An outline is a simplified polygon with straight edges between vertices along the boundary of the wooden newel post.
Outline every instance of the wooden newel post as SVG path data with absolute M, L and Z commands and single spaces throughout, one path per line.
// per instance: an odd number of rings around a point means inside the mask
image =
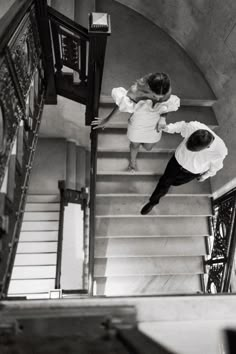
M 45 75 L 46 85 L 46 99 L 45 104 L 57 104 L 57 98 L 55 82 L 54 73 L 54 66 L 52 46 L 51 38 L 50 33 L 49 21 L 47 7 L 47 0 L 35 0 L 36 7 L 37 21 L 38 22 L 39 32 L 41 43 L 43 50 L 43 58 Z
M 107 36 L 111 35 L 110 16 L 105 13 L 89 13 L 89 25 L 88 29 L 89 37 L 89 51 L 88 74 L 88 95 L 86 107 L 86 125 L 90 125 L 92 120 L 98 115 L 99 104 L 103 71 L 105 55 L 107 39 Z

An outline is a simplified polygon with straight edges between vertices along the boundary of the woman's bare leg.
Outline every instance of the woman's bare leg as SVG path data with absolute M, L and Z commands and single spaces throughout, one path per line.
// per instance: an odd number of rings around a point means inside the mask
M 130 169 L 135 171 L 136 169 L 136 160 L 140 145 L 140 143 L 138 143 L 130 142 L 130 154 L 129 169 Z
M 144 143 L 142 144 L 145 150 L 150 151 L 151 151 L 154 146 L 156 143 Z

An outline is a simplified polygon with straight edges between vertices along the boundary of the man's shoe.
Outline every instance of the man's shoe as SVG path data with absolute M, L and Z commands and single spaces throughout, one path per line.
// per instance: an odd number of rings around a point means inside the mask
M 151 213 L 151 211 L 155 205 L 150 203 L 149 201 L 141 210 L 141 214 L 144 215 L 148 214 L 150 211 Z

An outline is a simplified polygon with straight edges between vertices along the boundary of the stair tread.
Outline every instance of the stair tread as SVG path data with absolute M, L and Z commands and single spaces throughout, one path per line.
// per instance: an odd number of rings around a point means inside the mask
M 131 235 L 129 236 L 138 235 L 136 236 L 144 235 L 148 236 L 157 235 L 190 235 L 200 235 L 205 236 L 210 234 L 209 222 L 207 217 L 188 217 L 184 216 L 178 217 L 174 216 L 164 217 L 149 217 L 145 216 L 135 217 L 133 216 L 128 218 L 123 216 L 119 216 L 117 217 L 102 217 L 96 218 L 96 236 L 114 236 Z
M 34 293 L 48 291 L 54 289 L 55 284 L 55 280 L 54 278 L 52 279 L 40 279 L 40 281 L 37 279 L 31 279 L 17 280 L 13 280 L 10 282 L 9 291 L 8 289 L 9 294 L 13 294 L 15 293 L 19 294 L 23 293 Z
M 11 280 L 24 279 L 31 279 L 36 278 L 40 279 L 51 278 L 55 278 L 56 272 L 56 268 L 55 264 L 50 266 L 29 266 L 31 267 L 23 266 L 15 266 L 13 267 L 13 271 L 11 276 Z
M 22 224 L 21 232 L 22 231 L 40 231 L 44 230 L 47 231 L 54 230 L 54 231 L 58 230 L 59 226 L 59 225 L 58 221 L 24 221 Z
M 23 222 L 32 221 L 58 221 L 59 219 L 59 212 L 51 211 L 44 212 L 38 211 L 27 211 L 24 213 Z
M 125 237 L 127 238 L 102 238 L 104 239 L 95 238 L 95 258 L 127 257 L 137 257 L 144 256 L 142 257 L 157 256 L 193 256 L 204 255 L 206 254 L 205 237 L 180 237 L 170 238 L 166 237 L 152 238 L 139 238 L 136 243 L 133 238 Z
M 17 248 L 17 254 L 27 253 L 31 254 L 34 253 L 56 253 L 57 251 L 58 244 L 57 241 L 52 241 L 54 242 L 19 242 Z
M 124 276 L 95 277 L 94 280 L 96 283 L 96 295 L 116 296 L 143 295 L 171 294 L 195 293 L 201 290 L 201 280 L 199 275 L 192 275 L 186 274 L 184 275 L 167 275 L 142 276 L 138 275 L 128 276 L 124 275 Z
M 39 194 L 28 194 L 27 196 L 26 203 L 56 203 L 60 201 L 60 196 L 55 194 L 49 194 L 45 195 Z
M 173 154 L 171 153 L 161 152 L 149 154 L 149 153 L 140 152 L 137 159 L 137 172 L 134 173 L 127 171 L 129 162 L 129 152 L 110 152 L 112 151 L 100 152 L 98 150 L 97 167 L 97 174 L 119 174 L 117 173 L 125 174 L 138 174 L 140 173 L 145 175 L 150 174 L 161 174 L 163 173 L 168 162 Z
M 120 174 L 122 175 L 114 175 L 114 173 L 110 175 L 99 174 L 97 177 L 97 182 L 96 189 L 97 195 L 102 194 L 111 194 L 109 193 L 119 194 L 123 193 L 126 194 L 130 194 L 134 193 L 137 194 L 150 195 L 153 191 L 161 175 L 139 175 L 131 173 L 128 175 Z M 181 186 L 175 187 L 171 187 L 167 194 L 184 195 L 211 195 L 211 188 L 209 179 L 200 183 L 195 180 Z
M 95 258 L 94 263 L 94 277 L 101 277 L 113 275 L 113 276 L 130 275 L 143 275 L 174 274 L 203 274 L 202 256 L 178 256 L 180 257 L 172 256 L 163 256 L 161 257 L 133 257 L 101 258 Z
M 49 231 L 38 231 L 32 230 L 34 231 L 21 231 L 20 236 L 20 242 L 29 242 L 46 241 L 57 241 L 58 239 L 58 232 L 57 230 Z
M 203 197 L 195 196 L 187 198 L 184 196 L 172 196 L 170 195 L 161 199 L 160 204 L 154 207 L 153 210 L 147 215 L 156 215 L 161 216 L 168 215 L 185 215 L 204 216 L 208 216 L 212 215 L 212 211 L 211 200 L 207 197 Z M 134 196 L 108 196 L 97 196 L 96 201 L 96 216 L 117 215 L 139 215 L 141 209 L 144 204 L 150 199 L 146 197 Z

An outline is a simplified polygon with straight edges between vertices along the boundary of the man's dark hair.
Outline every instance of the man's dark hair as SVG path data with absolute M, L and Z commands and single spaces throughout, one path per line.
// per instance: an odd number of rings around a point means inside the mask
M 153 73 L 147 78 L 147 82 L 152 91 L 158 95 L 165 95 L 169 92 L 171 87 L 170 80 L 169 76 L 165 73 Z
M 187 141 L 187 149 L 191 151 L 198 151 L 202 150 L 206 148 L 213 142 L 214 138 L 213 134 L 210 131 L 202 129 L 200 129 L 191 134 Z

